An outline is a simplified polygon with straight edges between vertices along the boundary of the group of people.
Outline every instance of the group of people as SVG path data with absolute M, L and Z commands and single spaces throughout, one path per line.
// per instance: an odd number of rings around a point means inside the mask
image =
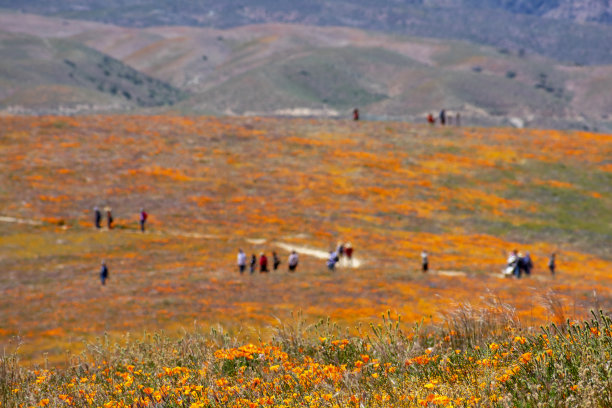
M 257 267 L 259 264 L 259 273 L 267 273 L 270 271 L 268 265 L 268 259 L 264 252 L 260 252 L 259 261 L 255 253 L 250 256 L 249 267 L 250 274 L 254 274 Z M 237 256 L 237 263 L 239 271 L 242 275 L 245 272 L 247 264 L 247 257 L 243 250 L 240 248 Z M 298 265 L 298 255 L 296 251 L 292 251 L 288 259 L 288 272 L 294 272 Z M 277 270 L 282 262 L 274 250 L 272 253 L 272 267 L 275 272 Z
M 329 256 L 326 262 L 327 267 L 330 271 L 334 271 L 337 263 L 339 262 L 342 257 L 346 257 L 347 260 L 352 262 L 353 249 L 351 243 L 339 243 L 334 251 L 330 251 Z
M 524 255 L 520 253 L 516 250 L 511 251 L 508 257 L 505 268 L 503 271 L 504 275 L 511 277 L 521 278 L 522 274 L 529 276 L 534 268 L 534 265 L 529 252 L 526 252 Z M 548 269 L 554 277 L 556 266 L 556 257 L 555 253 L 552 253 L 548 261 Z
M 97 205 L 94 209 L 94 222 L 97 229 L 101 229 L 102 217 L 102 213 Z M 144 208 L 141 208 L 139 215 L 139 219 L 141 232 L 145 232 L 145 225 L 148 215 Z M 112 215 L 112 210 L 108 205 L 104 209 L 107 219 L 107 225 L 108 229 L 112 229 L 113 225 L 114 219 Z
M 446 112 L 443 108 L 438 115 L 439 124 L 443 126 L 447 124 L 452 125 L 453 123 L 453 117 Z M 432 125 L 436 124 L 436 119 L 430 112 L 427 117 L 427 121 Z M 456 112 L 455 119 L 455 125 L 460 127 L 461 119 L 460 114 Z

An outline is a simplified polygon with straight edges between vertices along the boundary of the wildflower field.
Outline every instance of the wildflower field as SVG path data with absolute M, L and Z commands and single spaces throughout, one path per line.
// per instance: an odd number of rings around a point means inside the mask
M 0 117 L 0 341 L 5 353 L 0 370 L 1 406 L 437 406 L 566 406 L 589 400 L 590 406 L 610 406 L 610 323 L 606 316 L 612 305 L 612 135 L 577 132 L 446 127 L 387 122 L 352 122 L 336 120 L 115 115 L 80 117 Z M 235 265 L 238 247 L 255 254 L 277 252 L 283 261 L 278 271 L 240 275 Z M 536 266 L 530 278 L 501 279 L 507 252 L 515 248 L 531 255 Z M 351 242 L 356 260 L 329 273 L 322 258 L 340 242 Z M 112 207 L 116 228 L 93 228 L 93 207 Z M 288 274 L 286 260 L 291 248 L 301 255 L 297 272 Z M 110 279 L 103 288 L 97 276 L 102 259 L 110 269 Z M 144 207 L 150 215 L 146 233 L 139 232 L 138 212 Z M 557 253 L 558 272 L 552 277 L 546 266 L 548 255 Z M 431 271 L 421 273 L 419 253 L 428 250 Z M 315 322 L 329 317 L 334 324 Z

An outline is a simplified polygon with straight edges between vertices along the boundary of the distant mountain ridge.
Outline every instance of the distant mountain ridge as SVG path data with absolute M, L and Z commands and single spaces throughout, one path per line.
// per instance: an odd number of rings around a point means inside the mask
M 19 113 L 83 113 L 101 111 L 135 111 L 145 113 L 167 110 L 195 114 L 313 116 L 346 117 L 355 106 L 361 108 L 363 119 L 386 119 L 420 121 L 429 113 L 435 113 L 443 108 L 462 115 L 466 124 L 524 124 L 528 126 L 591 129 L 612 129 L 612 64 L 600 66 L 572 66 L 520 51 L 482 46 L 462 41 L 428 39 L 385 34 L 343 27 L 319 27 L 294 24 L 263 24 L 223 30 L 207 28 L 170 26 L 163 27 L 131 28 L 18 13 L 0 13 L 0 112 Z
M 604 64 L 612 62 L 612 27 L 581 22 L 612 24 L 612 6 L 609 0 L 538 0 L 534 1 L 522 0 L 352 0 L 296 0 L 285 2 L 266 0 L 227 0 L 223 1 L 199 0 L 180 2 L 169 0 L 22 0 L 0 0 L 0 8 L 55 16 L 103 22 L 128 27 L 141 27 L 169 25 L 229 28 L 252 24 L 285 23 L 325 26 L 342 26 L 419 36 L 453 39 L 462 39 L 477 43 L 517 50 L 522 49 L 568 63 L 585 64 Z

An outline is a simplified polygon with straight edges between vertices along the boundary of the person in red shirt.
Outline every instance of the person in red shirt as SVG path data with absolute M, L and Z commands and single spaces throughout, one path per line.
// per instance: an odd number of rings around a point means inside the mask
M 260 255 L 260 261 L 259 259 L 260 267 L 260 273 L 264 273 L 268 272 L 268 268 L 267 267 L 268 263 L 267 258 L 263 252 Z
M 148 215 L 143 208 L 140 213 L 140 224 L 141 230 L 144 234 L 145 230 L 145 223 L 148 217 Z

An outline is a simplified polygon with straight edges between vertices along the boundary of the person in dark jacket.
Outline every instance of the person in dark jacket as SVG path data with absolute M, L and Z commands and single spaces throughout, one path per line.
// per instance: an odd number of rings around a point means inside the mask
M 548 266 L 552 276 L 556 275 L 555 274 L 556 262 L 556 257 L 555 253 L 552 253 L 549 259 Z
M 255 272 L 255 268 L 257 263 L 257 259 L 255 254 L 252 254 L 250 262 L 250 274 L 252 274 Z
M 276 271 L 281 263 L 281 261 L 279 257 L 277 256 L 276 252 L 273 252 L 273 270 L 275 270 Z
M 103 286 L 104 286 L 107 279 L 108 279 L 109 273 L 107 266 L 104 260 L 101 264 L 100 276 L 101 282 Z
M 101 224 L 102 216 L 101 212 L 97 206 L 94 208 L 95 218 L 95 226 L 98 230 L 99 229 L 101 228 Z

